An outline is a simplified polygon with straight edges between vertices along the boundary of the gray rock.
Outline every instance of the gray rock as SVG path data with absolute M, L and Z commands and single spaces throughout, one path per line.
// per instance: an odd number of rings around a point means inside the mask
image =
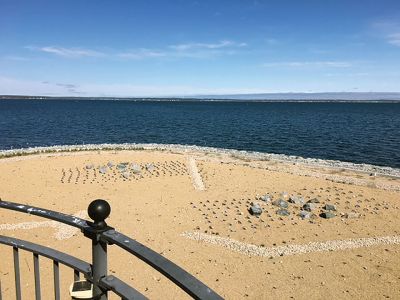
M 290 212 L 286 209 L 280 209 L 276 211 L 276 214 L 282 216 L 289 216 L 290 214 Z
M 123 163 L 121 163 L 117 165 L 117 169 L 121 172 L 125 171 L 127 167 L 127 165 Z
M 136 164 L 137 163 L 132 163 L 130 166 L 131 169 L 134 174 L 139 174 L 141 173 L 141 169 L 140 165 Z
M 100 167 L 99 168 L 99 173 L 104 174 L 107 172 L 107 167 L 106 166 L 102 166 Z
M 125 172 L 121 175 L 125 178 L 128 179 L 130 177 L 130 173 L 129 172 Z
M 296 204 L 297 205 L 303 205 L 304 203 L 305 202 L 303 197 L 300 197 L 292 195 L 293 196 L 290 196 L 289 202 L 292 203 Z
M 253 204 L 252 202 L 252 205 L 249 209 L 250 214 L 255 215 L 253 216 L 258 216 L 262 214 L 262 208 L 257 204 Z
M 303 219 L 310 219 L 313 215 L 313 213 L 306 211 L 303 210 L 299 212 L 298 216 L 302 218 Z
M 320 214 L 321 219 L 322 218 L 329 219 L 335 217 L 336 215 L 330 212 L 324 212 Z
M 320 203 L 319 199 L 315 198 L 312 199 L 310 199 L 310 200 L 306 202 L 311 203 L 318 203 L 316 204 Z
M 107 164 L 108 167 L 111 168 L 114 166 L 113 162 L 109 161 Z
M 314 203 L 307 203 L 303 205 L 303 210 L 310 212 L 316 208 L 316 204 Z
M 155 169 L 154 165 L 150 163 L 146 164 L 146 170 L 150 172 L 154 171 Z
M 259 198 L 263 201 L 266 202 L 267 202 L 267 203 L 271 201 L 271 196 L 267 194 L 264 195 Z
M 278 199 L 278 200 L 272 202 L 273 205 L 283 208 L 288 208 L 289 205 L 288 202 L 282 199 Z
M 93 169 L 94 168 L 94 164 L 88 164 L 87 166 L 86 164 L 86 169 Z
M 322 208 L 328 211 L 336 211 L 336 209 L 335 205 L 327 204 Z

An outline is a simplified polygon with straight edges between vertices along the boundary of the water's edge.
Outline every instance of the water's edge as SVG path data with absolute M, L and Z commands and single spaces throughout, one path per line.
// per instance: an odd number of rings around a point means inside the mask
M 96 144 L 74 145 L 60 145 L 44 147 L 36 147 L 7 150 L 0 150 L 0 158 L 4 158 L 16 156 L 45 153 L 69 152 L 82 151 L 107 150 L 165 150 L 183 152 L 193 151 L 205 153 L 221 154 L 230 155 L 237 158 L 256 160 L 268 160 L 292 163 L 298 163 L 311 166 L 343 169 L 371 173 L 375 173 L 381 175 L 400 177 L 400 168 L 385 167 L 368 164 L 362 164 L 332 160 L 326 160 L 314 158 L 306 158 L 298 156 L 290 156 L 282 154 L 265 153 L 259 152 L 238 150 L 210 147 L 206 147 L 191 145 L 169 144 L 159 144 L 125 143 L 123 144 Z

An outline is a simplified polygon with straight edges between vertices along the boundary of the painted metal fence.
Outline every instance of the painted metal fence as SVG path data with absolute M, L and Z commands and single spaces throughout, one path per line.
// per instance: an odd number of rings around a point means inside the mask
M 21 300 L 21 285 L 19 261 L 20 250 L 32 252 L 34 268 L 35 290 L 35 300 L 41 300 L 40 268 L 39 257 L 42 256 L 53 261 L 54 299 L 59 300 L 61 294 L 68 291 L 60 291 L 59 268 L 60 264 L 70 267 L 73 271 L 74 281 L 79 281 L 81 273 L 87 281 L 93 284 L 93 299 L 104 300 L 108 299 L 108 291 L 112 292 L 124 299 L 147 299 L 144 295 L 115 276 L 107 274 L 107 245 L 115 245 L 127 251 L 164 275 L 188 294 L 195 299 L 223 299 L 219 295 L 193 276 L 166 258 L 133 239 L 115 230 L 106 224 L 105 220 L 109 215 L 111 211 L 110 205 L 104 200 L 97 199 L 91 202 L 88 208 L 88 215 L 93 221 L 87 221 L 80 218 L 54 211 L 7 201 L 0 201 L 0 208 L 8 209 L 42 217 L 66 224 L 80 229 L 86 237 L 92 240 L 92 264 L 88 263 L 70 255 L 47 247 L 30 242 L 0 235 L 0 244 L 11 246 L 13 251 L 16 299 Z M 1 281 L 0 282 L 0 300 L 2 300 Z

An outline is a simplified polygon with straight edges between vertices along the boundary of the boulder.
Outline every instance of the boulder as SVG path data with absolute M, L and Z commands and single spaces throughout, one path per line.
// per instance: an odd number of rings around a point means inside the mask
M 314 203 L 307 203 L 303 205 L 303 210 L 310 212 L 316 208 L 316 204 Z
M 304 203 L 305 202 L 303 197 L 296 196 L 292 195 L 293 196 L 290 196 L 289 202 L 292 203 L 296 204 L 297 205 L 303 205 Z
M 147 163 L 145 167 L 146 167 L 146 170 L 150 172 L 154 171 L 155 168 L 153 164 L 151 163 Z
M 141 173 L 141 169 L 140 165 L 139 165 L 135 163 L 134 163 L 130 165 L 130 168 L 134 174 L 139 174 Z
M 107 172 L 107 167 L 106 166 L 102 166 L 100 167 L 99 168 L 99 173 L 104 174 Z
M 324 212 L 320 214 L 321 219 L 322 218 L 329 219 L 335 217 L 336 215 L 330 212 Z
M 302 218 L 303 219 L 310 219 L 313 215 L 314 214 L 308 211 L 303 210 L 299 212 L 298 216 Z
M 266 194 L 262 196 L 261 195 L 260 199 L 265 202 L 268 203 L 271 201 L 271 196 L 267 194 Z
M 315 198 L 312 199 L 310 199 L 310 200 L 306 202 L 311 203 L 316 203 L 316 204 L 320 203 L 319 199 Z
M 288 202 L 282 199 L 278 199 L 278 200 L 272 202 L 273 205 L 283 208 L 288 208 L 289 205 Z
M 336 211 L 336 209 L 335 205 L 327 204 L 322 208 L 328 211 Z
M 256 216 L 258 216 L 262 214 L 262 208 L 258 205 L 260 204 L 254 203 L 256 204 L 252 203 L 252 205 L 249 209 L 250 214 Z
M 276 211 L 276 214 L 282 216 L 289 216 L 290 214 L 290 212 L 286 209 L 280 209 Z

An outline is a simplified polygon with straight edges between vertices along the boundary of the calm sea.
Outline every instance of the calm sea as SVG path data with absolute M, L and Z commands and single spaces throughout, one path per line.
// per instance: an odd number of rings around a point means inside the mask
M 5 149 L 66 144 L 125 143 L 150 143 L 183 144 L 284 154 L 315 158 L 330 159 L 395 167 L 400 167 L 400 104 L 392 103 L 295 103 L 225 102 L 160 102 L 102 101 L 46 100 L 0 100 L 0 149 Z

